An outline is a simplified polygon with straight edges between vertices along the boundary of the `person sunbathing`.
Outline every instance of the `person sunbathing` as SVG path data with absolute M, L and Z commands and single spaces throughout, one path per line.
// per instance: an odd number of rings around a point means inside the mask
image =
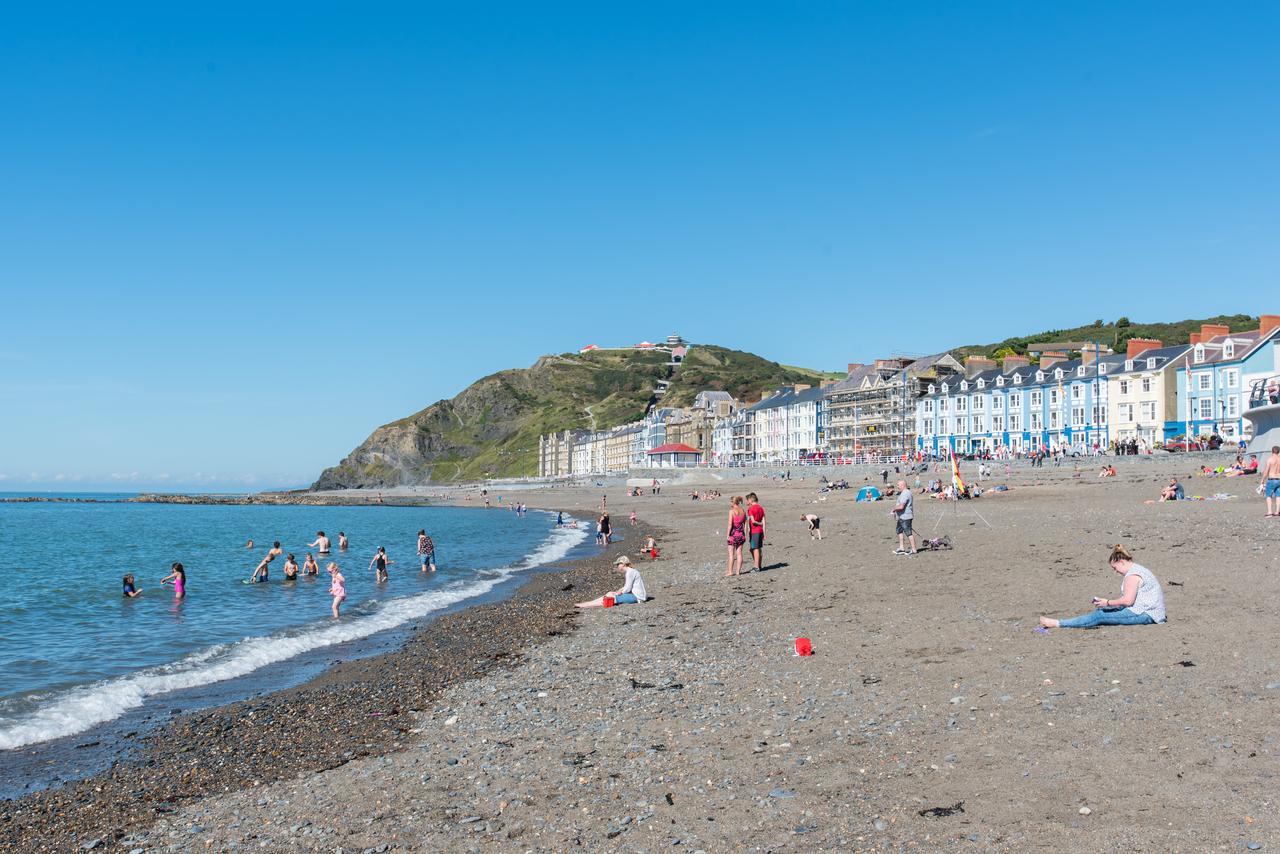
M 1123 577 L 1121 596 L 1115 599 L 1093 597 L 1092 604 L 1096 607 L 1093 612 L 1072 618 L 1059 620 L 1041 616 L 1038 621 L 1043 628 L 1088 628 L 1105 625 L 1134 625 L 1165 623 L 1166 615 L 1163 593 L 1159 581 L 1149 570 L 1133 561 L 1132 554 L 1122 545 L 1116 544 L 1107 560 L 1111 569 Z

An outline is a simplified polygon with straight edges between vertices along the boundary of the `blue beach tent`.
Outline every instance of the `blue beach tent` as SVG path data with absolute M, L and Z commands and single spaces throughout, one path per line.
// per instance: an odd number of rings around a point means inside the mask
M 868 485 L 861 488 L 856 496 L 855 501 L 859 502 L 870 501 L 875 501 L 881 499 L 881 493 L 876 487 Z

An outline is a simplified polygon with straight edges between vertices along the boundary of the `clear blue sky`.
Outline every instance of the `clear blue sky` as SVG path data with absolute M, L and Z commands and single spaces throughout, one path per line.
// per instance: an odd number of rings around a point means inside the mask
M 0 358 L 0 489 L 92 487 L 253 488 L 307 483 L 382 423 L 454 394 L 485 372 L 532 363 L 540 354 L 679 333 L 792 363 L 831 368 L 892 352 L 921 352 L 1124 314 L 1145 319 L 1280 310 L 1276 273 L 1280 255 L 1280 67 L 1274 47 L 1280 8 L 1273 4 L 730 3 L 542 4 L 118 4 L 10 9 L 0 32 L 0 268 L 4 307 Z

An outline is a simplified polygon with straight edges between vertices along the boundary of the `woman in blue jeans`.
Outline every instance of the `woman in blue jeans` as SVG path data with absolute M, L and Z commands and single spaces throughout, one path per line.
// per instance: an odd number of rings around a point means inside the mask
M 1158 580 L 1148 569 L 1134 562 L 1131 554 L 1122 545 L 1116 544 L 1109 558 L 1109 566 L 1123 577 L 1120 597 L 1113 599 L 1094 597 L 1092 601 L 1096 608 L 1093 612 L 1077 617 L 1061 620 L 1040 616 L 1040 625 L 1046 628 L 1088 628 L 1104 625 L 1135 625 L 1159 623 L 1167 620 L 1162 590 Z

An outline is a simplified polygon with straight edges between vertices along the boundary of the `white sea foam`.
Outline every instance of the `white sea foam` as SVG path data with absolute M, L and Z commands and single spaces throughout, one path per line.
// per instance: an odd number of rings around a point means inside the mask
M 33 711 L 14 720 L 0 722 L 0 749 L 10 749 L 75 734 L 115 719 L 157 695 L 241 677 L 267 666 L 324 646 L 361 639 L 423 617 L 461 601 L 484 594 L 518 572 L 561 559 L 587 536 L 584 530 L 557 527 L 538 549 L 515 564 L 481 572 L 457 586 L 381 602 L 366 616 L 213 646 L 165 665 L 148 668 L 133 674 L 93 683 L 54 694 Z

